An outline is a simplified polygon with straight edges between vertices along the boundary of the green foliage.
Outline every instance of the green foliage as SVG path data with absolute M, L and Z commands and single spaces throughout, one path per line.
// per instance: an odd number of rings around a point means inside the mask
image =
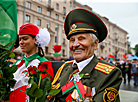
M 57 94 L 61 91 L 58 89 L 54 89 L 54 92 L 53 90 L 52 92 L 53 89 L 51 89 L 51 80 L 48 78 L 51 77 L 51 76 L 47 71 L 46 73 L 47 68 L 43 71 L 38 70 L 40 69 L 35 69 L 37 74 L 37 76 L 35 73 L 30 75 L 30 72 L 29 74 L 29 78 L 30 76 L 28 83 L 29 84 L 32 86 L 28 88 L 27 89 L 25 93 L 29 96 L 29 102 L 45 102 L 48 95 L 51 95 L 52 96 Z M 48 77 L 48 76 L 42 79 L 41 80 L 42 74 L 46 74 L 50 76 Z M 39 76 L 40 73 L 40 78 Z
M 137 55 L 138 57 L 138 44 L 134 46 L 136 47 L 134 48 L 135 50 L 135 55 Z
M 13 42 L 15 41 L 11 42 L 5 46 L 0 45 L 0 101 L 1 99 L 4 100 L 9 100 L 10 94 L 11 93 L 10 88 L 13 88 L 16 82 L 13 78 L 14 78 L 13 73 L 17 70 L 17 66 L 15 65 L 11 67 L 9 65 L 10 62 L 7 61 L 8 56 L 9 57 L 13 57 L 15 56 L 14 53 L 13 53 L 8 50 L 12 43 L 15 43 Z

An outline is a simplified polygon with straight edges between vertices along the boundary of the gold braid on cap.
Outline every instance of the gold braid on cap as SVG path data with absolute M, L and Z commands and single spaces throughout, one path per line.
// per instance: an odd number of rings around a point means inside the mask
M 92 29 L 80 28 L 76 29 L 74 29 L 69 32 L 68 34 L 69 36 L 72 32 L 79 31 L 91 31 L 96 32 L 96 30 Z

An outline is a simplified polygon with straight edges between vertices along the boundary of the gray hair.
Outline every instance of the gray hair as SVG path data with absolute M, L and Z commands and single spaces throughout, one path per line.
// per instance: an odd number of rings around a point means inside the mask
M 90 34 L 90 35 L 93 41 L 94 42 L 98 39 L 95 34 L 91 33 Z M 99 43 L 99 40 L 98 41 Z
M 91 33 L 90 32 L 90 36 L 94 43 L 97 39 L 98 39 L 95 34 Z M 96 51 L 95 49 L 94 52 Z M 98 41 L 99 43 L 99 40 Z M 98 46 L 98 45 L 97 44 L 97 46 Z

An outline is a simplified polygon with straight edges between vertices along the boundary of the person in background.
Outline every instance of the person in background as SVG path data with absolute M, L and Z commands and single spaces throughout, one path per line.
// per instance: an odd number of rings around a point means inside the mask
M 29 98 L 25 93 L 20 91 L 20 90 L 25 91 L 28 86 L 29 88 L 28 83 L 29 78 L 26 76 L 27 74 L 22 72 L 26 71 L 29 66 L 34 66 L 38 67 L 41 62 L 45 62 L 48 61 L 50 67 L 46 70 L 51 76 L 50 78 L 49 75 L 45 74 L 42 75 L 43 78 L 48 77 L 52 82 L 53 75 L 54 77 L 52 65 L 50 61 L 49 61 L 44 57 L 44 53 L 42 47 L 43 47 L 47 46 L 50 41 L 50 35 L 46 28 L 42 29 L 39 30 L 38 27 L 33 24 L 29 23 L 30 24 L 24 24 L 20 26 L 19 32 L 18 37 L 19 35 L 19 45 L 23 53 L 25 54 L 22 59 L 16 61 L 13 65 L 18 65 L 18 69 L 17 70 L 14 74 L 14 78 L 16 81 L 14 88 L 12 88 L 12 91 L 10 95 L 10 99 L 9 102 L 29 102 Z
M 119 61 L 116 61 L 115 66 L 118 67 L 122 72 L 121 66 Z
M 106 26 L 102 20 L 96 14 L 91 11 L 82 8 L 78 8 L 73 10 L 68 13 L 65 20 L 64 27 L 65 33 L 69 42 L 69 46 L 70 52 L 74 59 L 74 60 L 66 62 L 59 68 L 52 83 L 54 89 L 55 88 L 61 88 L 61 92 L 57 95 L 54 97 L 48 97 L 49 100 L 53 102 L 53 98 L 56 102 L 70 102 L 74 101 L 79 102 L 77 101 L 90 102 L 120 102 L 119 95 L 119 88 L 122 81 L 122 75 L 120 69 L 109 63 L 97 58 L 94 52 L 97 49 L 98 43 L 102 42 L 106 37 L 107 35 L 107 30 Z
M 124 84 L 126 83 L 126 75 L 127 73 L 128 83 L 129 84 L 130 84 L 131 74 L 131 69 L 132 65 L 129 60 L 126 60 L 123 65 L 123 72 Z
M 138 66 L 137 59 L 133 59 L 132 67 L 131 71 L 132 69 L 134 83 L 135 86 L 138 85 Z

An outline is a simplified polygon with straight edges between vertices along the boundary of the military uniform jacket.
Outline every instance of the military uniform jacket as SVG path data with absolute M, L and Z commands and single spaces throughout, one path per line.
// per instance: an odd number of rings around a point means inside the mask
M 81 80 L 83 85 L 85 85 L 92 88 L 95 87 L 96 89 L 96 93 L 94 97 L 93 98 L 94 102 L 120 102 L 119 95 L 119 93 L 118 93 L 120 85 L 122 81 L 122 77 L 121 70 L 118 68 L 104 61 L 99 59 L 95 56 L 94 57 L 85 67 L 80 73 L 80 74 L 84 74 L 84 75 Z M 69 76 L 72 72 L 72 63 L 68 63 L 70 64 L 66 64 L 63 69 L 60 78 L 60 87 L 64 86 L 66 83 L 69 77 Z M 62 95 L 62 92 L 61 92 L 55 97 L 56 101 L 63 102 L 65 102 L 65 98 L 69 95 L 68 94 Z M 110 71 L 108 71 L 110 66 L 112 67 Z M 102 68 L 99 67 L 99 62 L 101 67 L 102 65 Z

